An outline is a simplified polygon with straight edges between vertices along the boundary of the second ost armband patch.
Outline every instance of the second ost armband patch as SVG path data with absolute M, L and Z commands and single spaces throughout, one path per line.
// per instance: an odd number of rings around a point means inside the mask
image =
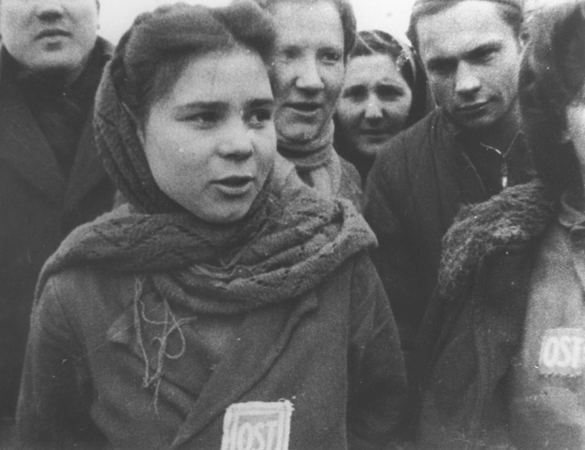
M 542 375 L 563 376 L 576 377 L 582 375 L 585 365 L 585 330 L 573 328 L 557 328 L 547 330 L 542 340 L 539 359 L 539 371 Z

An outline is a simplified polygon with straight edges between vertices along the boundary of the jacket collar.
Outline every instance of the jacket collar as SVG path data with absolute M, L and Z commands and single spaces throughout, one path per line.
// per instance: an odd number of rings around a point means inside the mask
M 20 90 L 6 69 L 7 58 L 6 51 L 3 47 L 0 56 L 0 157 L 25 179 L 52 201 L 70 210 L 98 183 L 106 176 L 98 157 L 93 135 L 92 114 L 88 115 L 76 153 L 76 159 L 68 182 L 64 177 L 48 143 L 27 106 Z M 94 50 L 105 64 L 112 52 L 112 45 L 99 37 Z

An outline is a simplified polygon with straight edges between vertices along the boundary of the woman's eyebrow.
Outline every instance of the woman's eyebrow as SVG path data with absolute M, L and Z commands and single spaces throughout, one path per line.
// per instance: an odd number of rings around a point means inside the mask
M 174 109 L 178 112 L 189 111 L 195 109 L 213 109 L 217 110 L 228 107 L 228 102 L 220 101 L 194 101 L 183 104 L 179 105 Z

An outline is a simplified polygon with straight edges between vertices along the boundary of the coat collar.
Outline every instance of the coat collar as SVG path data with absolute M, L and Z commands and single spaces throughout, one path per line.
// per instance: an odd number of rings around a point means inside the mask
M 76 159 L 71 172 L 71 178 L 66 181 L 48 143 L 27 106 L 18 86 L 6 71 L 6 51 L 3 47 L 0 56 L 0 158 L 6 161 L 12 168 L 50 200 L 70 210 L 98 183 L 107 176 L 98 157 L 93 135 L 92 114 L 89 112 L 76 153 Z M 111 56 L 111 45 L 99 37 L 94 51 L 100 53 L 104 63 Z
M 511 246 L 525 246 L 541 235 L 545 228 L 555 216 L 557 211 L 556 203 L 540 181 L 536 180 L 529 183 L 509 188 L 486 202 L 462 209 L 453 225 L 443 240 L 443 251 L 439 279 L 439 294 L 446 299 L 456 298 L 465 286 L 465 282 L 473 278 L 484 258 L 503 248 Z

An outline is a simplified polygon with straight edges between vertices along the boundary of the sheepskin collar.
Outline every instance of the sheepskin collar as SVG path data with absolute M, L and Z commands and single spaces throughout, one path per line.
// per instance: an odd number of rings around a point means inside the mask
M 442 298 L 455 299 L 475 277 L 483 257 L 514 248 L 521 249 L 541 235 L 549 222 L 555 217 L 557 210 L 555 202 L 540 181 L 536 180 L 526 184 L 512 187 L 483 203 L 462 208 L 453 225 L 443 239 L 443 251 L 438 284 L 438 293 Z

